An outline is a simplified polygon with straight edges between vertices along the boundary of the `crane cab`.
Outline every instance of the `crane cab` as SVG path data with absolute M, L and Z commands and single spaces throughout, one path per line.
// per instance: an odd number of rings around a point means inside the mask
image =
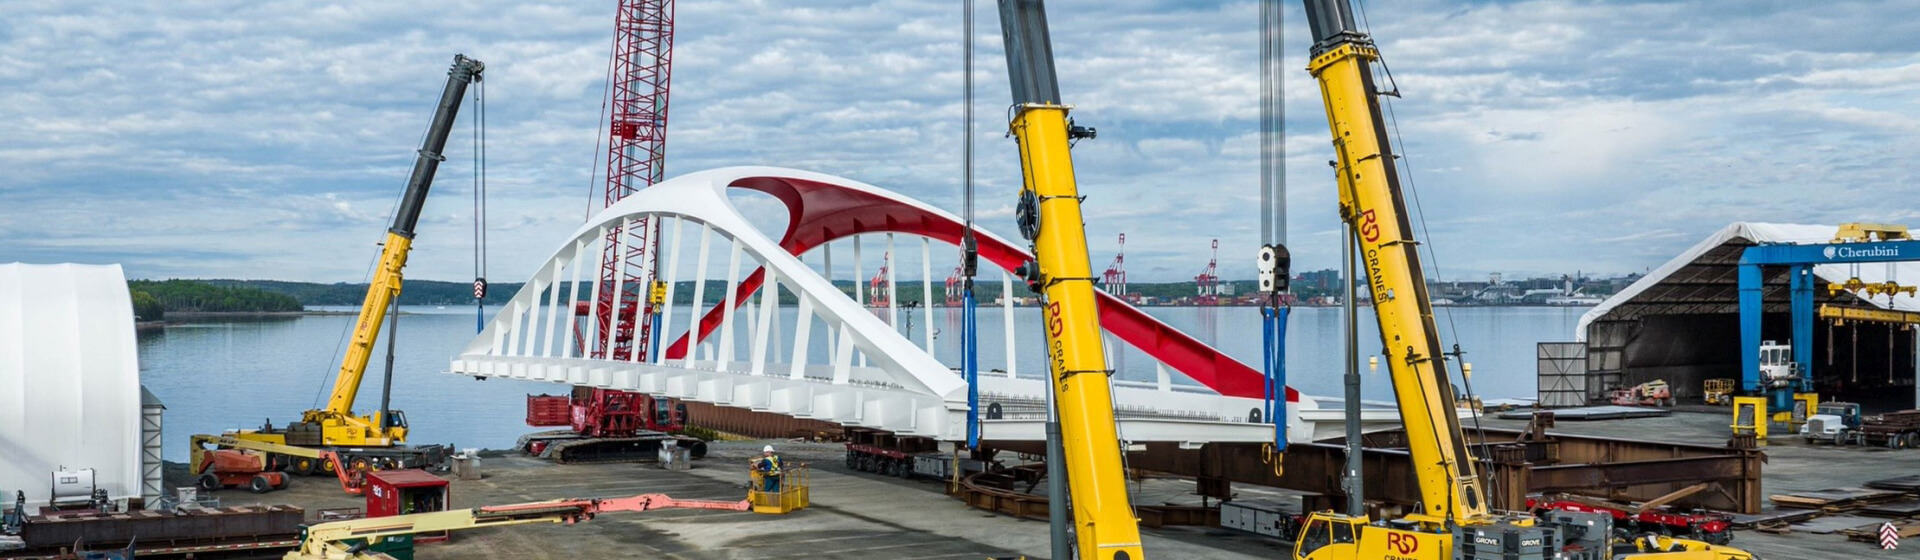
M 1316 560 L 1366 558 L 1378 558 L 1402 560 L 1451 560 L 1452 534 L 1422 531 L 1413 524 L 1373 525 L 1366 516 L 1354 517 L 1328 512 L 1317 512 L 1309 515 L 1295 541 L 1293 560 Z

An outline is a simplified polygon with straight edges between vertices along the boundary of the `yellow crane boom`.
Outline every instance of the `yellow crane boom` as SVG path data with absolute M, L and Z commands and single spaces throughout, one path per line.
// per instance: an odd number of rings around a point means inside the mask
M 431 186 L 466 89 L 471 82 L 479 80 L 484 70 L 484 63 L 461 55 L 456 55 L 436 111 L 416 160 L 406 190 L 386 237 L 376 273 L 369 287 L 356 321 L 352 339 L 342 360 L 329 400 L 323 409 L 307 412 L 302 421 L 351 429 L 328 429 L 323 432 L 326 444 L 355 445 L 389 445 L 405 441 L 405 426 L 396 426 L 385 409 L 371 417 L 354 416 L 352 408 L 386 313 L 401 291 L 405 266 L 420 214 Z
M 1370 290 L 1387 363 L 1421 489 L 1424 521 L 1440 523 L 1456 519 L 1475 519 L 1487 515 L 1484 494 L 1458 420 L 1453 393 L 1414 238 L 1377 99 L 1372 66 L 1379 56 L 1370 38 L 1354 29 L 1351 8 L 1346 0 L 1308 0 L 1308 16 L 1315 40 L 1308 69 L 1319 82 L 1336 151 L 1341 218 L 1350 225 Z
M 1093 130 L 1073 126 L 1058 93 L 1043 6 L 1040 0 L 1000 0 L 999 7 L 1013 94 L 1014 114 L 1009 126 L 1018 144 L 1024 180 L 1019 207 L 1022 235 L 1032 242 L 1037 268 L 1028 268 L 1021 273 L 1043 293 L 1045 330 L 1049 347 L 1051 380 L 1057 399 L 1079 557 L 1088 560 L 1138 560 L 1143 558 L 1137 521 L 1126 493 L 1124 469 L 1111 401 L 1110 371 L 1105 361 L 1080 203 L 1070 152 L 1072 140 L 1092 137 Z
M 384 241 L 378 264 L 359 312 L 350 341 L 339 366 L 326 406 L 303 412 L 300 420 L 279 431 L 268 426 L 259 430 L 240 432 L 234 437 L 267 443 L 309 447 L 344 446 L 391 448 L 405 443 L 408 428 L 403 413 L 389 409 L 383 398 L 380 411 L 367 415 L 355 415 L 353 406 L 380 331 L 401 290 L 405 266 L 421 212 L 438 167 L 453 124 L 469 84 L 480 80 L 486 66 L 480 61 L 455 54 L 438 106 L 416 158 L 406 189 Z
M 1293 557 L 1298 560 L 1488 560 L 1518 557 L 1562 557 L 1563 538 L 1577 538 L 1591 550 L 1614 550 L 1609 530 L 1564 534 L 1560 525 L 1538 523 L 1531 515 L 1491 511 L 1455 408 L 1456 401 L 1427 291 L 1418 251 L 1378 96 L 1387 94 L 1375 83 L 1373 66 L 1380 57 L 1371 38 L 1356 27 L 1351 0 L 1303 0 L 1314 40 L 1308 68 L 1319 84 L 1335 151 L 1341 217 L 1350 227 L 1353 243 L 1365 270 L 1383 348 L 1422 499 L 1419 510 L 1393 523 L 1372 523 L 1364 516 L 1353 517 L 1323 512 L 1310 514 L 1297 539 Z M 1610 558 L 1656 558 L 1676 560 L 1722 560 L 1751 559 L 1744 551 L 1697 541 L 1664 538 L 1633 542 L 1638 552 Z

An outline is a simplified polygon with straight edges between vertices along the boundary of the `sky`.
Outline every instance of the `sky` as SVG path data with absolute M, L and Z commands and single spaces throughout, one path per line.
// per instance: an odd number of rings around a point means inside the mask
M 0 190 L 0 261 L 122 263 L 131 278 L 247 278 L 334 282 L 365 279 L 455 52 L 486 61 L 488 275 L 496 281 L 522 281 L 594 210 L 614 1 L 564 2 L 216 1 L 92 2 L 0 0 Z M 1888 222 L 1920 226 L 1915 156 L 1920 140 L 1920 2 L 1695 0 L 1649 2 L 1368 0 L 1362 10 L 1402 96 L 1389 105 L 1435 280 L 1625 273 L 1647 270 L 1732 221 L 1809 223 Z M 732 165 L 774 165 L 835 174 L 894 190 L 958 212 L 963 162 L 962 7 L 953 0 L 714 0 L 677 3 L 666 175 Z M 1209 240 L 1219 239 L 1222 277 L 1251 279 L 1258 224 L 1258 4 L 1250 1 L 1058 0 L 1047 3 L 1063 98 L 1100 136 L 1074 148 L 1093 262 L 1108 262 L 1123 231 L 1132 282 L 1188 281 L 1207 263 Z M 1297 2 L 1286 2 L 1288 240 L 1298 271 L 1338 266 L 1338 223 L 1326 121 L 1304 59 L 1309 36 Z M 975 184 L 981 223 L 1009 238 L 1019 173 L 1013 141 L 1004 135 L 1008 93 L 993 1 L 976 6 Z M 423 218 L 407 277 L 459 281 L 474 275 L 472 106 L 463 113 Z M 742 200 L 750 215 L 770 212 L 766 200 Z

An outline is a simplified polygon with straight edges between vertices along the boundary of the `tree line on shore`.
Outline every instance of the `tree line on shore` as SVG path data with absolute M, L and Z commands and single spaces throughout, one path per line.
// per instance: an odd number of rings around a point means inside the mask
M 171 279 L 167 280 L 135 280 L 127 282 L 137 320 L 148 321 L 162 320 L 167 312 L 198 312 L 221 313 L 244 312 L 281 312 L 302 311 L 302 302 L 293 296 L 249 287 L 215 285 L 204 281 Z

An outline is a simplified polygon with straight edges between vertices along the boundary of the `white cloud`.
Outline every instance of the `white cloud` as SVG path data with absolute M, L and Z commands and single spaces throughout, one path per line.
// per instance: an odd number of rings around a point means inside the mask
M 453 52 L 488 61 L 489 176 L 493 195 L 492 277 L 520 279 L 586 215 L 595 163 L 613 5 L 557 5 L 476 0 L 445 6 L 372 1 L 118 4 L 0 1 L 0 166 L 0 260 L 126 262 L 134 276 L 257 277 L 331 281 L 360 279 L 403 181 Z M 1817 222 L 1912 218 L 1887 202 L 1911 191 L 1920 69 L 1920 7 L 1901 1 L 1767 4 L 1728 0 L 1646 3 L 1417 1 L 1367 4 L 1367 17 L 1405 98 L 1394 105 L 1409 174 L 1446 277 L 1643 269 L 1732 220 Z M 846 175 L 951 208 L 959 205 L 961 40 L 958 6 L 943 2 L 867 0 L 807 3 L 733 0 L 679 4 L 667 164 L 669 175 L 722 165 L 772 164 Z M 1256 4 L 1056 0 L 1049 8 L 1064 98 L 1102 135 L 1075 148 L 1096 262 L 1110 257 L 1115 233 L 1126 232 L 1136 282 L 1188 279 L 1206 263 L 1208 239 L 1221 238 L 1223 273 L 1250 277 L 1258 170 Z M 1306 32 L 1297 6 L 1288 6 L 1288 217 L 1298 267 L 1331 267 L 1339 250 L 1324 114 L 1305 66 Z M 1020 174 L 1003 123 L 1007 92 L 994 8 L 984 1 L 978 14 L 976 166 L 981 223 L 1011 238 L 1010 199 Z M 471 274 L 469 133 L 462 123 L 427 210 L 409 277 L 459 280 Z

